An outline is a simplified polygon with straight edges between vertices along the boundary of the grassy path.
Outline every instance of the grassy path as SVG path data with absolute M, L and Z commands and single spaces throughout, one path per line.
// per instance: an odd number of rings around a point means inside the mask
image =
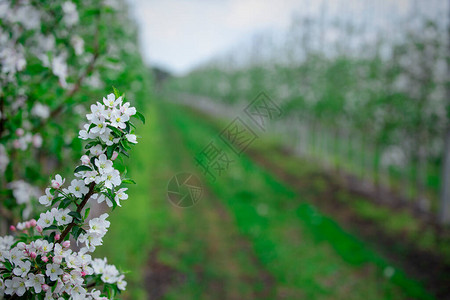
M 139 131 L 143 137 L 132 156 L 130 177 L 136 179 L 138 186 L 132 186 L 128 202 L 111 217 L 112 225 L 101 251 L 110 257 L 111 262 L 123 267 L 127 266 L 132 272 L 127 277 L 130 283 L 128 295 L 130 299 L 160 299 L 406 299 L 431 299 L 418 284 L 407 279 L 400 271 L 390 278 L 383 276 L 384 261 L 364 245 L 310 205 L 292 190 L 281 183 L 246 157 L 239 157 L 229 170 L 215 182 L 203 179 L 207 192 L 197 205 L 188 209 L 177 209 L 166 200 L 166 189 L 169 179 L 179 172 L 194 172 L 199 171 L 193 165 L 193 158 L 218 132 L 206 121 L 188 114 L 179 107 L 164 105 L 158 108 L 153 104 L 147 116 L 147 125 Z M 362 258 L 353 262 L 346 261 L 340 252 Z M 402 285 L 394 279 L 399 277 L 407 283 Z

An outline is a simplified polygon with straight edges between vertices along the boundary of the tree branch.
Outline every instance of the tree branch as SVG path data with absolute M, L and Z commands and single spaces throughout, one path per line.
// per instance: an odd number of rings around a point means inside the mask
M 89 190 L 78 207 L 76 211 L 79 213 L 80 213 L 92 195 L 94 194 L 95 182 L 92 182 L 89 187 Z M 76 224 L 74 219 L 66 228 L 61 235 L 60 239 L 56 242 L 61 243 L 70 232 L 73 227 Z

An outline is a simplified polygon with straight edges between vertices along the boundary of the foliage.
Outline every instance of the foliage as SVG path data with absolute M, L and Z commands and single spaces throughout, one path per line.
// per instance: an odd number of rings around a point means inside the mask
M 49 177 L 58 171 L 66 175 L 82 150 L 82 145 L 76 134 L 86 111 L 85 103 L 95 98 L 99 99 L 113 85 L 120 89 L 126 89 L 128 98 L 135 99 L 140 105 L 149 91 L 148 75 L 137 47 L 137 32 L 135 26 L 129 19 L 126 5 L 121 0 L 101 1 L 94 0 L 82 1 L 8 1 L 0 1 L 0 170 L 0 213 L 2 222 L 0 228 L 4 234 L 7 225 L 35 216 L 36 201 Z

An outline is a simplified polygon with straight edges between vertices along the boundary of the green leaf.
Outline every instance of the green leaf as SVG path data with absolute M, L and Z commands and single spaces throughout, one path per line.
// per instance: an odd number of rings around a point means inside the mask
M 97 125 L 93 123 L 89 126 L 88 131 L 89 133 L 90 130 L 91 129 Z
M 6 259 L 4 263 L 3 263 L 7 270 L 10 271 L 12 270 L 12 264 L 7 260 Z
M 123 178 L 122 183 L 127 184 L 136 184 L 136 182 L 134 180 L 130 179 L 124 179 Z
M 90 211 L 90 207 L 89 207 L 85 210 L 84 219 L 84 220 L 87 219 L 88 216 Z
M 89 166 L 83 165 L 81 165 L 75 168 L 77 169 L 74 170 L 74 174 L 75 173 L 83 171 L 92 171 L 92 170 Z
M 120 62 L 119 58 L 113 57 L 107 57 L 106 60 L 107 60 L 114 63 L 118 63 Z M 118 92 L 113 86 L 114 93 L 116 93 L 116 90 Z
M 55 225 L 50 225 L 50 226 L 43 229 L 43 231 L 50 230 L 55 230 L 59 228 Z
M 118 205 L 117 204 L 115 200 L 111 200 L 112 202 L 112 206 L 113 204 L 112 210 L 114 211 Z
M 142 123 L 145 124 L 145 118 L 141 113 L 137 111 L 135 115 L 132 115 L 135 117 L 139 119 L 139 121 L 140 119 Z
M 113 196 L 112 194 L 108 192 L 104 192 L 103 194 L 109 198 L 112 202 L 115 202 L 114 198 L 114 194 Z
M 107 149 L 107 153 L 106 154 L 108 159 L 110 159 L 111 158 L 114 151 L 116 147 L 115 145 L 111 145 L 113 146 L 109 146 Z
M 75 240 L 77 240 L 80 234 L 84 232 L 86 232 L 79 226 L 75 225 L 72 229 L 72 234 Z
M 117 128 L 110 125 L 107 125 L 107 127 L 113 131 L 117 136 L 121 136 L 122 134 L 122 132 Z
M 93 142 L 89 142 L 85 147 L 85 149 L 88 149 L 98 144 L 98 142 L 96 141 L 91 141 Z
M 129 157 L 129 153 L 126 151 L 122 149 L 121 152 L 122 153 L 127 157 Z
M 128 141 L 124 139 L 120 140 L 120 142 L 122 145 L 124 149 L 130 150 L 131 148 L 129 145 Z
M 78 221 L 80 221 L 81 223 L 82 219 L 81 214 L 79 212 L 75 211 L 72 211 L 67 214 L 71 216 Z
M 64 198 L 63 196 L 58 196 L 60 197 L 57 197 L 52 200 L 51 206 L 52 206 L 57 202 Z
M 118 90 L 113 86 L 113 88 L 112 86 L 114 94 L 116 98 L 116 99 L 120 97 L 120 94 Z
M 57 232 L 53 231 L 48 238 L 49 243 L 50 242 L 54 242 L 55 237 L 56 233 Z
M 72 199 L 68 198 L 66 198 L 62 201 L 61 202 L 58 208 L 62 209 L 66 208 L 73 202 Z

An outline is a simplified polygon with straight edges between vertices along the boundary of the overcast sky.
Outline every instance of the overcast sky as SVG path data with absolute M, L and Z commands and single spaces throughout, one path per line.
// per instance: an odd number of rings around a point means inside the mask
M 318 16 L 322 6 L 322 1 L 318 0 L 128 0 L 132 5 L 131 13 L 136 19 L 140 27 L 141 48 L 146 61 L 151 64 L 161 66 L 179 74 L 185 73 L 200 63 L 234 46 L 238 43 L 250 38 L 254 33 L 269 30 L 273 32 L 283 32 L 289 25 L 291 17 L 294 13 L 298 15 Z M 448 12 L 448 0 L 327 0 L 325 14 L 330 18 L 337 16 L 346 19 L 369 21 L 389 28 L 389 23 L 398 16 L 408 15 L 417 5 L 419 11 L 432 15 L 441 12 Z

